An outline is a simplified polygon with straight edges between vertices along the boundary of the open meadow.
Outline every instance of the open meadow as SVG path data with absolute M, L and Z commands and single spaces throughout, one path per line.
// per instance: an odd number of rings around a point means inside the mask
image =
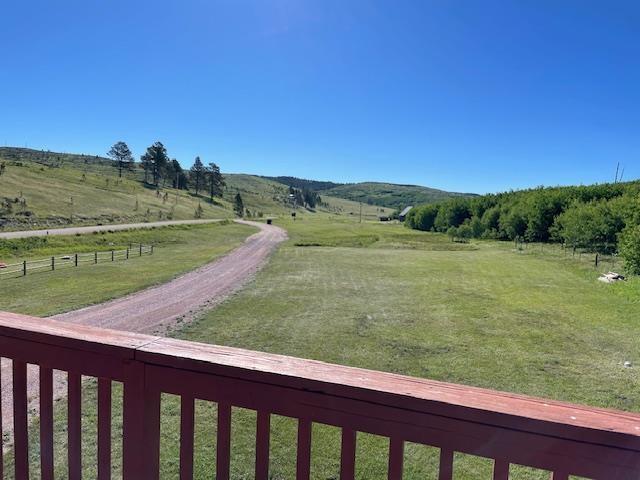
M 518 251 L 508 242 L 453 243 L 444 235 L 412 231 L 397 224 L 364 223 L 319 217 L 315 219 L 276 221 L 288 229 L 291 240 L 282 245 L 267 265 L 246 288 L 175 335 L 181 338 L 270 352 L 574 402 L 633 411 L 640 410 L 640 376 L 636 368 L 623 368 L 624 360 L 635 362 L 640 356 L 637 294 L 640 284 L 636 279 L 610 286 L 597 281 L 594 266 L 570 256 Z M 232 479 L 253 479 L 255 414 L 238 409 L 234 409 Z M 276 416 L 272 419 L 271 476 L 275 479 L 294 478 L 296 422 Z M 212 478 L 215 463 L 215 406 L 196 402 L 196 478 Z M 313 432 L 312 475 L 313 479 L 337 479 L 339 468 L 339 430 L 316 425 Z M 178 478 L 179 403 L 175 397 L 164 396 L 162 432 L 162 479 Z M 359 433 L 356 470 L 358 479 L 385 479 L 388 440 Z M 405 451 L 406 479 L 436 478 L 438 450 L 409 443 Z M 94 471 L 90 460 L 95 454 L 95 389 L 89 384 L 85 390 L 84 416 L 85 448 L 85 473 L 90 477 Z M 492 472 L 490 461 L 457 453 L 454 478 L 488 478 Z M 511 479 L 547 479 L 546 473 L 514 467 Z M 65 419 L 61 400 L 58 424 L 61 451 L 65 450 L 63 432 Z M 114 395 L 114 432 L 119 431 L 120 399 Z M 114 437 L 115 458 L 119 458 L 119 443 Z

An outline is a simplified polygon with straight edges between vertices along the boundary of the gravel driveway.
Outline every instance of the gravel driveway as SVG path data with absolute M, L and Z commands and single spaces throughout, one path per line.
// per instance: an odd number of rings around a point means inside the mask
M 179 323 L 190 320 L 200 312 L 214 306 L 245 285 L 266 262 L 271 254 L 280 243 L 287 239 L 286 230 L 262 223 L 239 220 L 236 222 L 257 227 L 260 231 L 248 237 L 242 245 L 219 259 L 164 284 L 156 286 L 110 301 L 50 317 L 56 320 L 113 329 L 152 334 L 162 333 Z M 10 435 L 13 429 L 11 360 L 2 359 L 1 374 L 3 432 Z M 28 391 L 31 415 L 37 415 L 38 383 L 38 366 L 28 366 Z M 66 374 L 57 371 L 54 380 L 54 395 L 57 399 L 66 393 Z
M 140 223 L 101 225 L 77 227 L 57 228 L 51 229 L 31 230 L 8 232 L 0 232 L 0 239 L 11 239 L 32 237 L 36 236 L 59 235 L 66 235 L 83 234 L 96 232 L 117 231 L 158 227 L 164 226 L 177 225 L 202 224 L 220 222 L 221 218 L 204 220 L 181 220 L 150 222 Z

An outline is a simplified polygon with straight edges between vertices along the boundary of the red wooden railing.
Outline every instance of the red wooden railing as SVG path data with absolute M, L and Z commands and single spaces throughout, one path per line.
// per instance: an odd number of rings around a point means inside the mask
M 232 427 L 231 408 L 240 407 L 257 411 L 255 478 L 263 480 L 269 476 L 270 420 L 272 413 L 298 419 L 296 479 L 310 479 L 311 430 L 315 422 L 342 428 L 340 480 L 354 479 L 357 431 L 389 437 L 388 479 L 402 479 L 405 442 L 415 442 L 440 448 L 439 480 L 453 479 L 453 453 L 460 452 L 494 459 L 493 479 L 508 479 L 511 463 L 552 471 L 553 480 L 567 479 L 569 475 L 600 479 L 640 479 L 640 415 L 594 408 L 409 377 L 244 350 L 74 325 L 0 312 L 0 356 L 12 359 L 15 478 L 21 480 L 29 478 L 27 364 L 39 365 L 40 437 L 40 474 L 43 480 L 53 479 L 53 444 L 52 371 L 68 371 L 68 479 L 75 480 L 81 477 L 81 376 L 98 377 L 98 479 L 111 479 L 111 381 L 124 383 L 123 432 L 123 477 L 127 480 L 159 479 L 161 392 L 181 396 L 180 447 L 180 479 L 192 479 L 194 459 L 194 399 L 218 402 L 216 479 L 229 479 Z

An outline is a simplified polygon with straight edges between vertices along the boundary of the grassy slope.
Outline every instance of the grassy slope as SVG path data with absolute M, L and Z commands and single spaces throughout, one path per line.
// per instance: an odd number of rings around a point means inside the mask
M 282 184 L 267 178 L 244 174 L 225 174 L 227 188 L 224 197 L 228 202 L 232 202 L 236 192 L 240 192 L 245 204 L 254 214 L 260 212 L 266 215 L 290 215 L 292 210 L 287 202 L 288 196 L 288 187 Z M 322 217 L 328 215 L 358 217 L 360 212 L 360 203 L 335 196 L 321 195 L 324 205 L 318 207 L 314 213 L 302 208 L 296 208 L 297 216 Z M 391 214 L 392 209 L 362 204 L 363 219 L 374 220 L 381 215 Z
M 242 174 L 226 174 L 227 185 L 222 199 L 217 199 L 211 204 L 204 191 L 197 198 L 193 193 L 166 188 L 161 189 L 162 196 L 158 196 L 153 188 L 143 186 L 141 171 L 125 172 L 124 178 L 119 179 L 115 168 L 105 159 L 76 155 L 49 154 L 36 151 L 0 149 L 0 161 L 7 161 L 6 171 L 0 178 L 0 199 L 26 199 L 26 208 L 17 203 L 12 203 L 12 213 L 4 216 L 10 221 L 5 228 L 18 229 L 60 224 L 103 223 L 121 223 L 131 221 L 174 219 L 192 219 L 199 204 L 203 209 L 202 218 L 229 218 L 234 216 L 232 205 L 237 192 L 241 193 L 245 205 L 252 215 L 289 215 L 291 210 L 287 203 L 288 197 L 287 186 L 264 178 Z M 337 198 L 327 198 L 327 206 L 319 207 L 316 213 L 298 208 L 298 215 L 359 215 L 359 203 Z M 365 205 L 363 212 L 364 218 L 374 218 L 391 211 Z M 169 198 L 164 202 L 163 197 L 166 192 Z M 23 214 L 23 210 L 30 212 L 29 216 Z
M 49 167 L 33 163 L 23 163 L 23 167 L 9 164 L 5 173 L 0 179 L 0 197 L 17 198 L 21 196 L 26 199 L 26 209 L 33 212 L 33 216 L 42 219 L 49 217 L 57 217 L 57 221 L 65 224 L 72 215 L 75 223 L 86 221 L 120 222 L 134 220 L 156 220 L 169 218 L 178 219 L 192 219 L 199 202 L 204 209 L 203 218 L 224 218 L 232 216 L 231 211 L 223 205 L 213 205 L 204 199 L 195 198 L 186 192 L 163 188 L 162 193 L 169 193 L 169 199 L 165 203 L 162 197 L 158 197 L 153 189 L 144 187 L 137 177 L 129 175 L 119 183 L 115 170 L 99 171 L 87 171 L 83 180 L 83 170 L 75 166 Z M 18 214 L 22 210 L 18 204 L 14 204 L 13 215 Z
M 43 316 L 50 315 L 115 298 L 151 285 L 164 282 L 182 273 L 193 269 L 222 255 L 241 243 L 255 228 L 237 224 L 174 226 L 154 229 L 79 236 L 0 241 L 0 259 L 7 263 L 20 259 L 40 259 L 46 256 L 125 248 L 130 243 L 154 244 L 156 248 L 153 256 L 132 257 L 127 261 L 108 262 L 34 274 L 16 278 L 0 278 L 0 310 Z

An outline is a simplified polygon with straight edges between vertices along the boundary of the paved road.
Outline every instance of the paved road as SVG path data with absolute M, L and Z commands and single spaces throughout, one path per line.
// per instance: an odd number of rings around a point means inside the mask
M 0 239 L 7 239 L 24 238 L 37 236 L 56 235 L 70 235 L 109 231 L 116 231 L 176 225 L 201 224 L 219 222 L 223 220 L 219 219 L 204 219 L 202 220 L 186 220 L 164 221 L 142 223 L 118 224 L 73 227 L 50 229 L 18 231 L 12 232 L 0 232 Z
M 191 320 L 198 313 L 219 303 L 246 284 L 265 263 L 277 246 L 287 238 L 286 231 L 278 227 L 261 223 L 237 220 L 237 222 L 257 227 L 261 230 L 247 238 L 243 244 L 226 255 L 198 269 L 183 275 L 167 283 L 146 289 L 115 300 L 54 316 L 56 320 L 120 330 L 155 334 L 164 332 L 179 322 Z M 12 433 L 12 385 L 11 362 L 3 358 L 1 367 L 2 417 L 4 432 Z M 38 378 L 38 367 L 30 366 L 28 372 L 28 392 L 31 416 L 37 414 Z M 57 372 L 54 378 L 54 395 L 58 398 L 66 394 L 65 376 Z

